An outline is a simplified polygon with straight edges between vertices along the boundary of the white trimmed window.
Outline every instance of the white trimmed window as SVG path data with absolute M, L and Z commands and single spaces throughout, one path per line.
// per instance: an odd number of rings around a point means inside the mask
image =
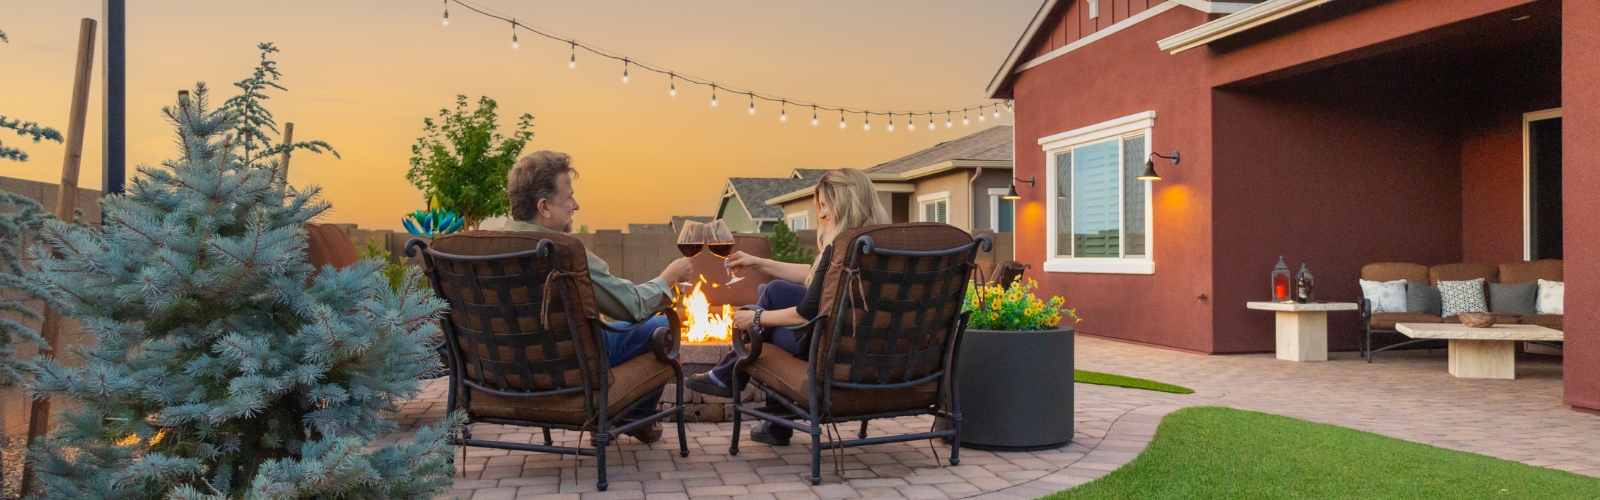
M 808 229 L 806 225 L 809 215 L 809 211 L 803 211 L 801 212 L 785 214 L 786 223 L 792 231 L 799 231 Z
M 920 221 L 925 222 L 930 222 L 949 223 L 948 216 L 949 196 L 949 192 L 940 192 L 919 196 L 918 199 L 920 210 Z
M 1138 180 L 1150 151 L 1149 147 L 1155 112 L 1149 111 L 1039 139 L 1039 143 L 1046 154 L 1046 185 L 1052 195 L 1047 197 L 1047 225 L 1052 230 L 1047 244 L 1049 257 L 1043 266 L 1046 272 L 1153 274 L 1151 223 L 1152 204 L 1149 181 Z
M 998 233 L 1008 233 L 1014 231 L 1014 200 L 1003 199 L 1005 195 L 1009 193 L 1009 188 L 992 188 L 987 191 L 990 199 L 989 208 L 990 229 Z

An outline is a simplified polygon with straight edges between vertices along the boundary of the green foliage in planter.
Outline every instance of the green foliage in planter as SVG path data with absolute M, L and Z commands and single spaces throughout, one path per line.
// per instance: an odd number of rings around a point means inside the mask
M 423 193 L 423 199 L 435 201 L 438 207 L 455 212 L 465 219 L 466 228 L 477 229 L 483 219 L 509 214 L 507 176 L 527 142 L 533 137 L 533 115 L 521 114 L 515 132 L 508 138 L 498 132 L 497 101 L 487 97 L 480 97 L 476 111 L 469 111 L 467 96 L 457 95 L 456 110 L 440 109 L 438 124 L 431 118 L 424 118 L 425 137 L 419 138 L 412 148 L 413 155 L 407 177 Z
M 1007 286 L 996 284 L 973 284 L 968 287 L 964 309 L 971 312 L 970 321 L 966 328 L 973 329 L 1011 331 L 1030 330 L 1044 330 L 1057 328 L 1064 314 L 1075 322 L 1080 321 L 1074 310 L 1064 308 L 1064 299 L 1056 295 L 1046 302 L 1033 295 L 1032 290 L 1038 286 L 1033 279 L 1018 280 Z
M 102 228 L 48 221 L 39 233 L 44 245 L 31 250 L 38 269 L 30 275 L 32 287 L 58 301 L 64 314 L 79 321 L 92 341 L 72 348 L 84 362 L 78 367 L 41 359 L 33 369 L 32 394 L 66 400 L 58 428 L 28 453 L 37 465 L 44 498 L 432 498 L 453 482 L 452 449 L 446 439 L 458 418 L 418 430 L 415 442 L 379 445 L 374 440 L 399 427 L 383 416 L 419 393 L 420 376 L 439 368 L 437 318 L 445 304 L 419 286 L 420 272 L 408 268 L 401 288 L 393 289 L 377 261 L 366 258 L 345 269 L 325 267 L 317 274 L 307 260 L 305 224 L 331 208 L 314 187 L 300 192 L 274 175 L 270 166 L 245 161 L 231 135 L 238 117 L 228 110 L 207 110 L 203 88 L 162 111 L 177 128 L 179 155 L 160 167 L 140 166 L 125 195 L 104 198 Z
M 406 281 L 409 266 L 394 259 L 393 254 L 383 243 L 376 239 L 368 239 L 366 245 L 358 251 L 362 259 L 374 259 L 380 261 L 383 265 L 381 272 L 387 279 L 391 288 L 398 293 L 403 287 Z M 427 277 L 421 276 L 418 286 L 423 289 L 431 289 Z
M 812 264 L 816 257 L 815 252 L 801 246 L 797 233 L 790 228 L 784 220 L 779 220 L 774 227 L 774 231 L 768 237 L 773 259 L 780 262 L 806 264 Z

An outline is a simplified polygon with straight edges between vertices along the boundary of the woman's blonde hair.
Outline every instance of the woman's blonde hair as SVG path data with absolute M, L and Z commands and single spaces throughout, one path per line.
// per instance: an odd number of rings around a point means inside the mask
M 880 201 L 871 181 L 862 171 L 850 168 L 842 168 L 825 173 L 819 180 L 813 193 L 819 203 L 822 199 L 826 199 L 830 205 L 833 223 L 828 227 L 818 231 L 817 242 L 819 249 L 824 249 L 844 231 L 870 225 L 891 223 L 890 217 Z

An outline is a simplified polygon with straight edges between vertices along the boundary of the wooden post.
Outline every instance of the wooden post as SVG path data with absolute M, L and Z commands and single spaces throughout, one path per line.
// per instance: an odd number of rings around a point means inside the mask
M 287 178 L 290 159 L 290 155 L 292 148 L 284 150 L 281 154 L 276 176 L 280 176 L 285 183 L 289 182 Z M 284 128 L 281 144 L 286 145 L 292 145 L 293 127 L 293 122 L 286 122 Z
M 63 166 L 55 215 L 58 220 L 72 221 L 77 204 L 78 182 L 82 153 L 97 22 L 93 19 L 84 17 L 81 21 L 74 82 L 65 147 Z M 39 352 L 42 357 L 53 357 L 53 353 L 63 350 L 59 338 L 64 319 L 59 311 L 46 307 L 40 335 L 52 350 Z M 50 428 L 50 399 L 34 400 L 30 409 L 28 443 L 30 449 L 42 435 L 47 434 Z M 21 490 L 25 496 L 32 491 L 35 481 L 32 465 L 27 463 L 24 468 Z

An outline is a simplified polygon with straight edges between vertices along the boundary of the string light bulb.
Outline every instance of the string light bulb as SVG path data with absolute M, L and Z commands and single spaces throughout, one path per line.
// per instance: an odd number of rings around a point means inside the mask
M 756 110 L 754 106 L 753 97 L 753 93 L 746 93 L 749 97 L 750 102 L 748 112 L 752 116 L 756 114 Z
M 624 71 L 621 79 L 623 83 L 628 83 L 629 81 L 628 67 L 630 63 L 628 59 L 624 58 Z
M 963 109 L 964 114 L 963 123 L 964 126 L 969 126 L 970 122 L 968 118 L 968 110 Z
M 716 91 L 717 87 L 714 83 L 712 86 L 711 100 L 710 105 L 715 108 L 717 105 Z
M 449 27 L 449 19 L 448 8 L 449 0 L 444 0 L 444 13 L 442 21 L 442 27 Z
M 894 113 L 889 113 L 890 120 L 886 130 L 889 132 L 894 132 Z
M 950 112 L 948 110 L 947 113 L 947 129 L 953 127 L 953 124 L 951 120 Z
M 817 110 L 815 105 L 813 105 L 813 117 L 810 123 L 814 126 L 818 126 Z
M 929 113 L 928 130 L 932 131 L 936 130 L 936 127 L 934 122 L 932 118 L 932 113 Z
M 915 113 L 908 114 L 907 124 L 907 128 L 908 132 L 915 130 L 915 120 L 914 122 Z
M 1006 110 L 1007 108 L 1008 113 L 1014 113 L 1014 100 L 1010 100 L 1008 99 L 1005 104 Z
M 998 119 L 1000 118 L 1000 114 L 999 105 L 996 105 L 993 110 L 993 117 L 994 119 Z
M 863 113 L 864 118 L 864 122 L 863 131 L 870 131 L 870 113 Z
M 786 109 L 786 100 L 781 102 L 780 113 L 780 122 L 787 122 Z
M 669 96 L 676 97 L 675 78 L 675 74 L 669 72 L 669 78 L 671 85 L 669 91 Z
M 517 24 L 515 20 L 511 21 L 511 26 L 513 35 L 511 45 L 514 51 L 519 48 L 518 39 L 516 31 Z
M 840 119 L 839 128 L 844 129 L 846 128 L 846 124 L 844 116 L 844 112 L 841 108 L 840 113 Z
M 571 44 L 571 55 L 569 61 L 569 69 L 575 68 L 575 54 L 576 44 L 574 40 Z

